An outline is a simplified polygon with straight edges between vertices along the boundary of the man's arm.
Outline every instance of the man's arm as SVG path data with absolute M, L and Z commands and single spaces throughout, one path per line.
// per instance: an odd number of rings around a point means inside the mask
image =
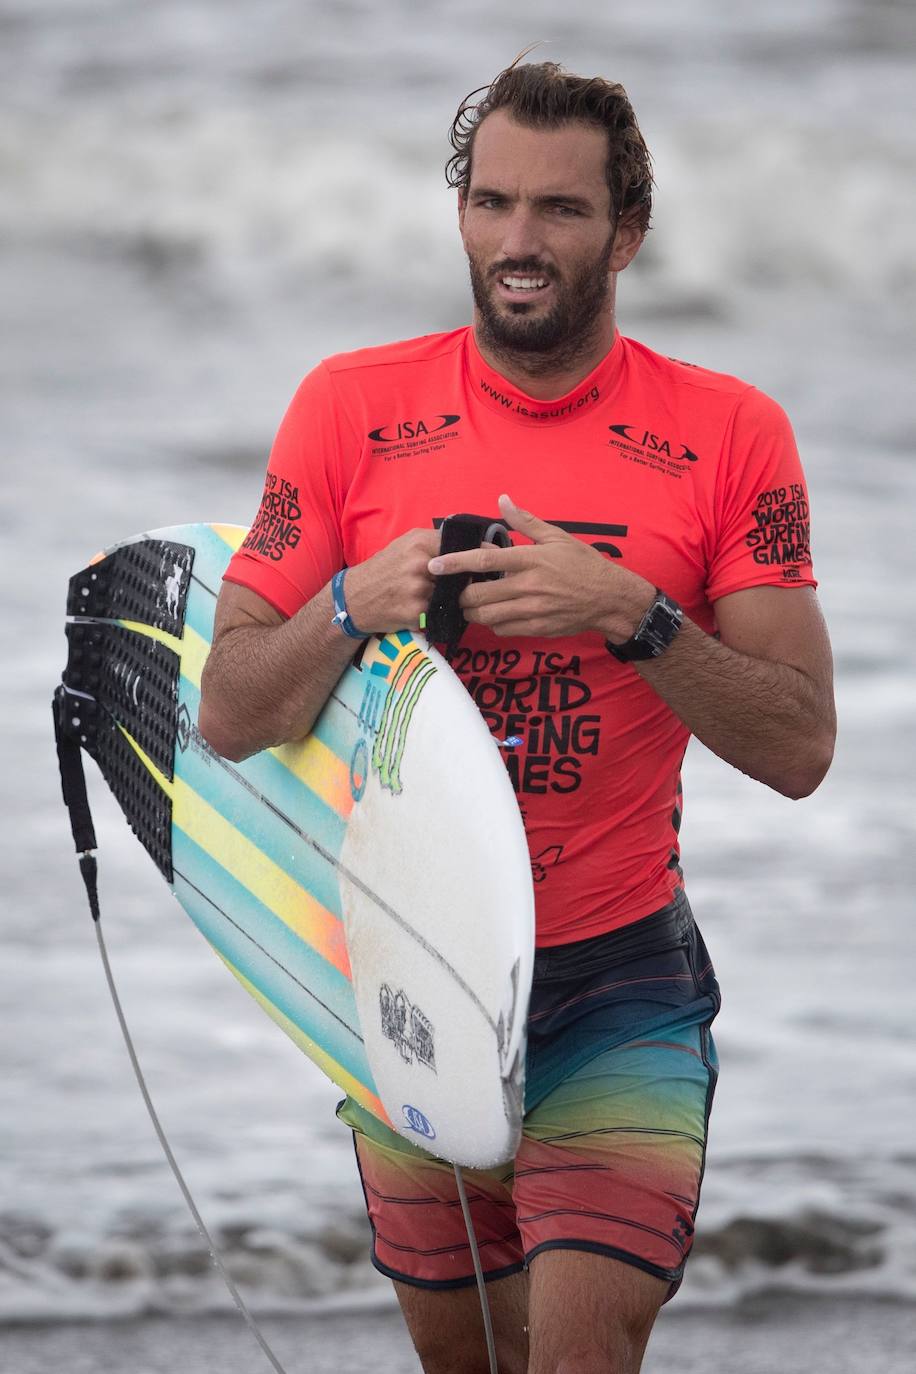
M 287 620 L 256 592 L 232 583 L 223 583 L 217 607 L 212 647 L 202 675 L 199 727 L 204 737 L 221 756 L 237 761 L 267 747 L 301 738 L 307 734 L 360 643 L 331 623 L 335 613 L 329 583 Z M 412 530 L 372 557 L 346 571 L 345 593 L 351 620 L 369 634 L 418 626 L 420 612 L 426 609 L 434 585 L 426 564 L 439 547 L 439 533 L 433 530 Z
M 673 643 L 660 658 L 632 665 L 701 741 L 728 763 L 787 796 L 797 798 L 810 794 L 823 779 L 832 758 L 835 730 L 831 654 L 825 626 L 813 589 L 760 587 L 722 597 L 716 604 L 719 640 L 686 618 Z M 567 635 L 597 630 L 617 644 L 626 641 L 635 631 L 654 596 L 654 586 L 644 578 L 604 558 L 591 547 L 500 498 L 501 513 L 511 526 L 535 541 L 533 545 L 506 549 L 489 548 L 432 560 L 431 572 L 502 572 L 500 580 L 471 583 L 462 595 L 465 617 L 504 635 Z M 631 671 L 609 660 L 608 671 Z
M 217 606 L 212 647 L 202 674 L 199 729 L 218 754 L 238 762 L 265 747 L 306 735 L 360 642 L 345 636 L 331 622 L 334 611 L 329 585 L 325 586 L 288 621 L 265 600 L 247 588 L 226 581 L 221 590 Z
M 714 603 L 720 639 L 713 638 L 687 618 L 672 644 L 659 658 L 632 665 L 711 751 L 743 772 L 795 800 L 808 795 L 820 784 L 832 761 L 836 727 L 832 677 L 832 657 L 826 629 L 814 589 L 762 586 L 727 595 Z

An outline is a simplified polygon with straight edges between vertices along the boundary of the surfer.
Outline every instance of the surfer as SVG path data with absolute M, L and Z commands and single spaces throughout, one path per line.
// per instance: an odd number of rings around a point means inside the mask
M 451 131 L 450 177 L 475 301 L 472 327 L 326 359 L 303 381 L 278 431 L 257 519 L 226 573 L 204 685 L 199 727 L 217 751 L 233 759 L 306 734 L 364 634 L 421 625 L 437 576 L 458 571 L 500 575 L 469 584 L 460 601 L 469 627 L 450 657 L 507 755 L 536 865 L 537 947 L 530 1017 L 525 1129 L 514 1167 L 466 1174 L 503 1372 L 636 1374 L 658 1309 L 678 1288 L 692 1243 L 717 1065 L 710 1025 L 719 1007 L 718 983 L 687 903 L 679 857 L 680 764 L 691 733 L 733 766 L 793 799 L 810 794 L 830 767 L 835 727 L 829 642 L 814 590 L 805 480 L 788 420 L 777 404 L 745 381 L 663 357 L 617 331 L 616 279 L 636 255 L 650 226 L 651 159 L 623 87 L 547 64 L 515 64 L 462 102 Z M 378 1269 L 391 1276 L 426 1374 L 487 1369 L 471 1262 L 451 1168 L 423 1154 L 348 1100 L 339 1115 L 353 1128 Z M 495 514 L 496 505 L 514 543 L 440 557 L 435 522 L 457 510 Z

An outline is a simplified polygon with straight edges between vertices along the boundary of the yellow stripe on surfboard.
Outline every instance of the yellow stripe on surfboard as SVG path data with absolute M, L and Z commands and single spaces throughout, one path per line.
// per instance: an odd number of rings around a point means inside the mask
M 152 776 L 172 800 L 174 824 L 306 943 L 347 977 L 351 975 L 342 922 L 310 893 L 299 884 L 179 777 L 170 782 L 123 727 L 118 727 Z
M 181 672 L 199 691 L 203 667 L 209 652 L 209 645 L 206 640 L 190 627 L 185 624 L 182 639 L 155 627 L 139 622 L 122 619 L 116 623 L 123 628 L 155 641 L 170 649 L 181 659 Z
M 233 551 L 237 551 L 248 532 L 246 527 L 231 524 L 216 523 L 208 525 Z
M 354 805 L 349 764 L 340 758 L 334 751 L 315 736 L 309 736 L 304 741 L 275 747 L 269 751 L 274 757 L 338 815 L 344 822 L 348 819 Z
M 215 951 L 226 966 L 263 1009 L 327 1076 L 352 1098 L 368 1111 L 390 1126 L 391 1122 L 380 1100 L 370 1089 L 335 1060 L 246 978 L 219 950 Z

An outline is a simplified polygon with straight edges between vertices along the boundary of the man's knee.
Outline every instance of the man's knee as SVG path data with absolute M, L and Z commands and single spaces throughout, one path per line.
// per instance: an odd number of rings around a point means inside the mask
M 467 1333 L 460 1341 L 448 1340 L 434 1332 L 416 1333 L 412 1331 L 411 1336 L 424 1374 L 490 1374 L 490 1365 L 485 1343 L 477 1340 L 475 1333 Z
M 631 1330 L 623 1323 L 606 1333 L 600 1344 L 587 1337 L 579 1341 L 573 1340 L 550 1364 L 537 1366 L 537 1374 L 639 1374 L 645 1349 L 651 1329 L 651 1321 L 648 1326 Z

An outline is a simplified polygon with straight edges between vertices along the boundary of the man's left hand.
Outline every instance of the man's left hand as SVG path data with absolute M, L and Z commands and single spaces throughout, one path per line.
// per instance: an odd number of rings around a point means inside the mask
M 493 546 L 435 557 L 427 564 L 432 575 L 462 573 L 500 573 L 499 580 L 471 582 L 461 595 L 460 604 L 467 622 L 488 626 L 496 635 L 556 637 L 597 631 L 618 644 L 630 639 L 655 596 L 654 584 L 607 559 L 597 550 L 563 530 L 517 507 L 507 495 L 499 497 L 500 514 L 509 526 L 532 541 L 531 545 L 500 548 Z

